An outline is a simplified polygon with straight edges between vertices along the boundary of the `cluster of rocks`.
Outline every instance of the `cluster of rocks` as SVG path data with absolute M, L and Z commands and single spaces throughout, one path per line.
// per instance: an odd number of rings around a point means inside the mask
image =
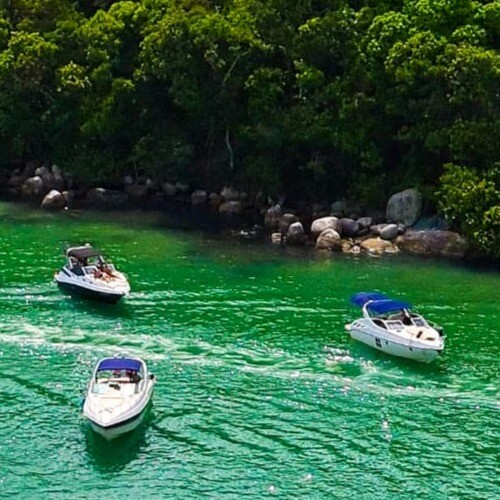
M 422 198 L 419 192 L 414 189 L 408 189 L 402 192 L 394 194 L 388 201 L 383 222 L 372 216 L 359 216 L 355 214 L 347 217 L 348 207 L 344 202 L 336 202 L 332 204 L 331 215 L 314 218 L 309 228 L 296 214 L 287 212 L 278 204 L 268 209 L 265 215 L 264 224 L 271 233 L 272 243 L 297 245 L 313 243 L 319 251 L 339 251 L 345 253 L 357 253 L 366 252 L 373 255 L 394 254 L 401 251 L 421 255 L 455 257 L 463 257 L 466 251 L 466 240 L 455 232 L 440 229 L 420 230 L 412 228 L 420 219 L 422 208 Z
M 403 251 L 412 253 L 436 256 L 459 257 L 465 255 L 466 241 L 456 233 L 442 229 L 418 230 L 414 227 L 421 217 L 422 207 L 422 196 L 413 188 L 393 195 L 388 201 L 385 213 L 362 214 L 360 207 L 339 200 L 327 207 L 318 205 L 300 212 L 310 215 L 299 215 L 295 211 L 284 208 L 283 203 L 274 204 L 261 193 L 253 197 L 230 186 L 225 186 L 219 191 L 192 190 L 187 183 L 158 182 L 149 178 L 125 177 L 117 190 L 104 187 L 74 187 L 72 177 L 56 166 L 40 166 L 35 162 L 28 162 L 23 169 L 16 169 L 7 181 L 8 190 L 14 195 L 26 200 L 39 201 L 42 209 L 55 210 L 71 207 L 75 204 L 92 208 L 127 208 L 131 206 L 160 206 L 164 202 L 175 201 L 190 205 L 196 209 L 206 210 L 226 216 L 249 215 L 263 217 L 263 224 L 273 243 L 284 245 L 297 245 L 314 244 L 318 250 L 331 252 L 338 251 L 346 253 L 393 254 Z M 243 231 L 244 235 L 261 235 L 262 231 Z
M 72 183 L 71 177 L 64 173 L 56 164 L 51 167 L 38 166 L 37 162 L 32 161 L 27 163 L 23 169 L 16 169 L 8 180 L 7 183 L 8 188 L 13 194 L 21 196 L 24 200 L 41 200 L 41 208 L 51 210 L 59 210 L 73 203 L 74 192 L 69 189 Z

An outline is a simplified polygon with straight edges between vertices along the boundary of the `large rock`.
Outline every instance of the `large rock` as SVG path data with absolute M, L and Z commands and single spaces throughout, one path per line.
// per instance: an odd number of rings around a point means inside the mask
M 215 209 L 218 210 L 218 209 L 222 202 L 222 197 L 219 193 L 213 192 L 211 192 L 208 197 L 208 201 L 211 206 Z
M 311 226 L 311 233 L 314 238 L 318 237 L 321 233 L 327 229 L 331 229 L 338 233 L 339 221 L 337 217 L 331 216 L 327 216 L 314 220 Z
M 51 190 L 44 198 L 41 204 L 41 208 L 47 210 L 61 210 L 65 205 L 65 199 L 62 193 L 56 190 Z
M 380 230 L 379 234 L 381 239 L 386 240 L 391 240 L 395 238 L 398 234 L 398 226 L 395 224 L 385 224 Z
M 186 183 L 185 183 L 178 181 L 175 185 L 177 193 L 186 194 L 189 190 L 189 185 Z
M 467 249 L 467 245 L 465 239 L 457 233 L 445 230 L 425 230 L 421 231 L 409 230 L 404 235 L 397 237 L 397 244 L 401 250 L 409 253 L 421 255 L 451 257 L 463 257 Z
M 422 206 L 422 196 L 416 189 L 407 189 L 403 191 L 395 194 L 389 199 L 386 210 L 386 216 L 387 222 L 394 223 L 402 223 L 406 226 L 412 226 L 420 218 Z
M 279 224 L 282 214 L 282 209 L 280 204 L 276 204 L 268 209 L 265 215 L 264 224 L 267 229 L 272 230 L 278 229 Z
M 373 225 L 373 218 L 368 216 L 366 217 L 360 217 L 357 221 L 359 225 L 360 229 L 366 229 L 371 228 L 369 227 Z
M 234 188 L 229 186 L 225 186 L 221 191 L 221 195 L 224 202 L 231 201 L 237 201 L 240 199 L 240 195 L 239 191 Z
M 370 253 L 379 255 L 380 254 L 389 253 L 393 254 L 399 251 L 398 247 L 393 243 L 377 237 L 374 238 L 369 238 L 360 243 L 361 248 L 366 251 Z
M 303 226 L 301 222 L 293 222 L 288 228 L 286 236 L 287 243 L 294 245 L 301 244 L 305 242 L 305 234 Z
M 360 228 L 358 223 L 352 219 L 348 218 L 343 218 L 339 220 L 339 224 L 340 234 L 344 237 L 355 237 L 358 233 Z
M 177 188 L 176 185 L 173 184 L 168 182 L 166 182 L 162 184 L 162 189 L 165 194 L 169 197 L 173 197 L 175 196 L 177 192 Z
M 191 204 L 194 206 L 204 205 L 207 201 L 208 196 L 205 190 L 195 190 L 191 195 Z
M 90 205 L 101 208 L 108 208 L 121 207 L 127 204 L 129 198 L 127 194 L 121 191 L 115 190 L 110 190 L 100 187 L 96 187 L 98 188 L 93 188 L 88 191 L 86 196 L 86 200 Z
M 299 218 L 294 214 L 288 213 L 284 213 L 286 214 L 283 214 L 279 221 L 278 228 L 280 232 L 281 233 L 286 235 L 291 224 L 298 222 L 299 222 Z
M 43 194 L 44 190 L 43 181 L 40 176 L 35 176 L 26 180 L 22 186 L 22 195 L 26 198 L 40 198 Z
M 241 214 L 242 210 L 242 206 L 240 201 L 236 201 L 230 201 L 224 202 L 220 205 L 218 209 L 219 213 L 229 215 L 234 215 Z
M 316 249 L 337 250 L 342 250 L 342 244 L 340 236 L 338 232 L 332 228 L 327 228 L 321 232 L 316 241 Z

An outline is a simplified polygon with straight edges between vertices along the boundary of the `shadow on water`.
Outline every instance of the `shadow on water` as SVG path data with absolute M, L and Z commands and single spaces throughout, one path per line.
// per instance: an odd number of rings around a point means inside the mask
M 152 405 L 148 408 L 144 419 L 138 427 L 132 431 L 111 440 L 107 440 L 92 430 L 89 423 L 85 421 L 85 438 L 86 448 L 90 464 L 97 470 L 102 473 L 115 473 L 121 471 L 130 463 L 137 459 L 142 450 L 146 449 L 147 443 L 146 435 L 148 428 L 154 420 L 154 415 Z
M 110 304 L 102 302 L 90 300 L 70 295 L 67 291 L 64 295 L 67 303 L 78 312 L 84 312 L 99 315 L 105 318 L 131 318 L 130 306 L 126 304 L 123 300 L 116 304 Z
M 367 362 L 382 366 L 386 366 L 390 369 L 395 369 L 410 373 L 417 375 L 447 375 L 446 363 L 442 356 L 430 363 L 425 363 L 409 359 L 402 358 L 382 352 L 358 342 L 353 342 L 349 347 L 350 352 L 352 357 Z

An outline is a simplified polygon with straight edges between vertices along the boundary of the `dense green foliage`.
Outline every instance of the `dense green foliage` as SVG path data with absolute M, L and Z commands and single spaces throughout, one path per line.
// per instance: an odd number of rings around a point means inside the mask
M 482 253 L 500 259 L 500 165 L 482 175 L 472 170 L 452 164 L 448 164 L 441 179 L 440 202 L 443 213 L 474 245 Z
M 500 5 L 497 1 L 447 0 L 189 0 L 0 0 L 0 136 L 2 163 L 18 159 L 48 159 L 89 178 L 112 179 L 126 173 L 150 174 L 162 179 L 183 179 L 208 188 L 229 180 L 248 189 L 261 188 L 294 196 L 330 199 L 348 194 L 366 201 L 382 200 L 397 188 L 415 185 L 431 193 L 436 187 L 444 163 L 453 162 L 487 172 L 498 159 L 500 64 Z

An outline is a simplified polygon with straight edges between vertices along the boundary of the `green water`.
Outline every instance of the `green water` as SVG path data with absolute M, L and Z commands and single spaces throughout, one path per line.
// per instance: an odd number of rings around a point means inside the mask
M 499 438 L 499 275 L 438 261 L 391 258 L 320 257 L 311 252 L 245 244 L 200 233 L 168 229 L 174 221 L 152 214 L 43 214 L 0 203 L 0 497 L 95 498 L 262 498 L 499 498 L 498 466 Z M 448 341 L 442 357 L 430 366 L 389 357 L 349 339 L 343 325 L 357 313 L 345 305 L 352 292 L 375 289 L 413 301 L 424 315 L 444 326 Z M 81 416 L 79 402 L 94 364 L 100 357 L 122 352 L 144 357 L 157 378 L 154 402 L 146 422 L 134 432 L 110 443 L 93 434 Z M 133 293 L 116 307 L 74 300 L 62 294 L 52 281 L 53 272 L 63 264 L 62 251 L 67 244 L 88 241 L 106 250 L 130 277 Z

